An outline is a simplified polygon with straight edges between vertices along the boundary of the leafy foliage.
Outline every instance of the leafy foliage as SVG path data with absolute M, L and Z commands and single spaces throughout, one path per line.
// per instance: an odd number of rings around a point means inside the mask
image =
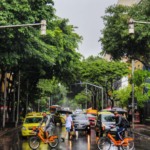
M 149 92 L 150 86 L 149 80 L 150 74 L 150 72 L 145 70 L 144 71 L 142 70 L 136 70 L 134 74 L 134 78 L 133 80 L 134 86 L 134 90 L 135 96 L 137 100 L 138 105 L 139 107 L 143 107 L 144 102 L 148 100 L 150 96 L 150 90 Z M 128 86 L 128 87 L 114 91 L 113 94 L 113 98 L 117 101 L 118 101 L 120 106 L 128 106 L 128 100 L 130 96 L 130 94 L 132 91 L 131 85 Z
M 17 89 L 18 72 L 20 69 L 21 75 L 21 103 L 20 107 L 25 107 L 26 103 L 26 97 L 28 93 L 29 99 L 29 104 L 35 104 L 34 100 L 39 99 L 40 93 L 36 86 L 38 82 L 40 88 L 47 94 L 48 93 L 56 92 L 54 86 L 50 86 L 49 79 L 53 79 L 54 76 L 56 80 L 58 80 L 65 85 L 69 85 L 68 80 L 72 81 L 76 80 L 78 73 L 80 63 L 80 59 L 81 55 L 75 50 L 78 48 L 78 44 L 83 38 L 76 33 L 75 34 L 73 25 L 69 25 L 69 20 L 60 18 L 55 15 L 54 2 L 53 0 L 0 0 L 0 26 L 15 25 L 29 24 L 33 24 L 40 23 L 44 19 L 47 23 L 47 36 L 40 36 L 40 26 L 28 26 L 12 28 L 11 27 L 7 28 L 0 29 L 0 60 L 1 58 L 0 66 L 1 76 L 0 80 L 1 88 L 4 80 L 4 76 L 5 72 L 10 72 L 13 76 L 12 86 L 10 87 Z M 12 92 L 9 96 L 8 105 L 11 104 L 12 96 Z M 50 89 L 46 89 L 45 82 L 47 83 Z
M 141 21 L 150 21 L 149 18 L 149 8 L 146 6 L 150 5 L 150 1 L 146 0 L 144 0 L 139 4 L 141 5 L 136 5 L 132 7 L 118 6 L 113 6 L 109 7 L 106 11 L 106 15 L 103 18 L 105 23 L 105 27 L 102 32 L 103 33 L 103 37 L 99 38 L 102 43 L 103 49 L 102 53 L 104 54 L 106 53 L 111 55 L 113 59 L 120 59 L 125 56 L 129 58 L 141 61 L 145 66 L 145 67 L 149 67 L 150 53 L 149 54 L 150 45 L 149 43 L 150 39 L 150 35 L 148 31 L 150 30 L 150 26 L 147 24 L 141 24 L 135 23 L 135 34 L 133 35 L 129 35 L 128 30 L 128 21 L 131 16 L 134 20 Z

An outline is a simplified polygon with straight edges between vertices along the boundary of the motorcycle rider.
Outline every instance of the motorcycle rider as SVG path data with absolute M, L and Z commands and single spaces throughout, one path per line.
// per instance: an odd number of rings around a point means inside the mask
M 123 137 L 122 139 L 121 133 L 125 131 L 125 128 L 122 122 L 123 120 L 123 116 L 116 111 L 117 112 L 114 112 L 116 123 L 117 129 L 116 136 L 116 140 L 123 140 Z
M 40 121 L 40 125 L 41 127 L 43 123 L 45 123 L 44 132 L 47 140 L 45 141 L 48 142 L 48 137 L 53 134 L 55 126 L 54 125 L 54 119 L 52 115 L 48 115 L 45 110 L 42 114 L 43 118 L 41 122 Z

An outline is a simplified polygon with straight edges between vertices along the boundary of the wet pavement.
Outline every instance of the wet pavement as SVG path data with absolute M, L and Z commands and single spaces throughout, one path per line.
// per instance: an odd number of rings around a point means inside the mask
M 94 129 L 92 130 L 91 131 L 91 135 L 83 134 L 85 133 L 80 132 L 78 136 L 74 137 L 71 141 L 66 139 L 64 142 L 60 142 L 58 147 L 54 149 L 49 148 L 47 144 L 41 143 L 41 144 L 38 150 L 96 150 L 98 149 L 96 143 L 96 138 Z M 20 134 L 20 129 L 16 130 L 12 131 L 14 132 L 9 132 L 6 134 L 0 137 L 0 150 L 30 150 L 30 148 L 28 144 L 28 139 L 22 139 L 21 135 Z M 143 132 L 150 133 L 147 131 L 150 129 L 146 128 L 142 128 L 141 127 L 137 129 L 134 135 L 135 139 L 135 149 L 138 150 L 149 150 L 150 144 L 150 136 L 146 135 L 143 135 Z M 56 133 L 58 134 L 60 138 L 65 136 L 64 135 L 65 131 L 65 127 L 59 128 L 61 127 L 57 127 L 56 129 Z M 110 150 L 117 150 L 117 148 L 112 146 Z M 0 136 L 1 134 L 3 132 L 0 132 Z M 146 130 L 144 129 L 148 129 Z
M 96 142 L 95 131 L 93 130 L 91 130 L 91 135 L 87 135 L 86 133 L 80 132 L 79 132 L 78 136 L 74 136 L 72 140 L 68 140 L 66 138 L 64 142 L 61 142 L 61 139 L 59 145 L 55 148 L 51 149 L 53 148 L 48 147 L 48 144 L 45 144 L 41 142 L 40 146 L 38 150 L 93 150 L 91 149 L 96 150 L 97 148 Z M 11 133 L 5 134 L 6 135 L 0 137 L 0 150 L 31 150 L 28 144 L 28 138 L 22 139 L 22 137 L 20 135 L 20 130 L 18 131 L 13 132 L 10 134 Z M 59 128 L 61 127 L 57 127 L 56 129 L 56 133 L 58 134 L 60 138 L 63 137 L 64 137 L 65 131 L 65 127 Z

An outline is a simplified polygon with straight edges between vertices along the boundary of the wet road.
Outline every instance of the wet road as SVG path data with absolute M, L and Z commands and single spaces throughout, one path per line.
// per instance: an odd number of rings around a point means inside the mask
M 71 140 L 67 140 L 67 139 L 63 142 L 60 141 L 59 146 L 56 146 L 58 147 L 54 149 L 54 148 L 52 149 L 48 147 L 48 144 L 45 144 L 41 142 L 40 146 L 38 150 L 93 150 L 91 149 L 95 150 L 97 149 L 96 142 L 95 131 L 93 130 L 91 130 L 91 135 L 88 135 L 84 133 L 83 132 L 79 133 L 78 137 L 75 137 Z M 22 139 L 21 135 L 20 137 L 20 132 L 14 132 L 16 133 L 6 135 L 0 138 L 0 150 L 31 150 L 28 144 L 28 139 Z M 65 127 L 59 128 L 58 126 L 56 129 L 56 133 L 58 134 L 60 138 L 63 137 L 64 137 L 65 131 Z
M 38 150 L 96 150 L 98 149 L 96 143 L 96 139 L 95 132 L 94 130 L 91 131 L 91 135 L 88 135 L 81 133 L 80 132 L 78 136 L 73 138 L 73 140 L 65 140 L 64 142 L 60 142 L 59 146 L 57 148 L 53 149 L 49 148 L 47 144 L 41 143 L 41 144 Z M 30 150 L 28 143 L 28 139 L 22 139 L 19 131 L 17 133 L 17 131 L 11 134 L 6 135 L 2 137 L 0 137 L 0 150 Z M 135 135 L 136 139 L 135 144 L 136 150 L 149 150 L 150 144 L 150 140 L 146 139 L 148 138 L 140 137 L 139 135 Z M 56 133 L 60 136 L 58 137 L 64 137 L 65 129 L 64 127 L 61 128 L 57 127 L 56 129 Z M 117 148 L 116 147 L 112 147 L 111 150 L 117 150 Z

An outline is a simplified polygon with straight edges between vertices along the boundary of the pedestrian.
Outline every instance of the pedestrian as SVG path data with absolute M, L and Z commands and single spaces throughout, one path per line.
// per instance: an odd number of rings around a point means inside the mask
M 73 121 L 71 115 L 70 116 L 68 112 L 66 112 L 66 121 L 65 128 L 66 126 L 65 139 L 67 135 L 70 141 L 72 139 L 72 135 L 70 133 L 72 127 L 73 129 Z

